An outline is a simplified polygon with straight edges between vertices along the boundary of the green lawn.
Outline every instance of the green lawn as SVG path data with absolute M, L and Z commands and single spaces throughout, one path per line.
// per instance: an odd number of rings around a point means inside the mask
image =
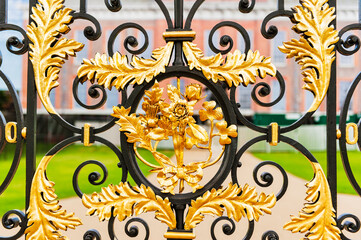
M 272 152 L 270 153 L 253 153 L 253 155 L 260 159 L 273 161 L 279 163 L 285 170 L 294 175 L 307 180 L 311 180 L 313 176 L 312 168 L 305 157 L 302 154 L 294 152 Z M 343 167 L 340 155 L 338 152 L 337 174 L 338 176 L 338 185 L 337 189 L 339 193 L 356 194 L 355 190 L 352 187 L 348 180 Z M 355 151 L 349 151 L 348 154 L 351 166 L 356 179 L 361 185 L 361 152 Z M 326 152 L 311 152 L 322 166 L 325 172 L 327 172 L 326 165 Z
M 120 182 L 122 175 L 121 169 L 117 167 L 118 160 L 115 154 L 108 148 L 104 146 L 98 146 L 84 147 L 81 145 L 72 145 L 59 152 L 52 160 L 47 169 L 48 179 L 56 183 L 54 187 L 59 198 L 63 198 L 76 196 L 72 186 L 72 177 L 75 170 L 81 163 L 87 160 L 97 160 L 103 163 L 108 168 L 108 177 L 104 184 L 100 186 L 93 186 L 88 181 L 88 174 L 94 171 L 102 172 L 100 168 L 96 166 L 89 165 L 83 168 L 79 175 L 79 185 L 81 190 L 85 193 L 91 193 L 95 191 L 99 191 L 101 187 L 109 185 L 111 183 L 116 184 Z M 0 197 L 0 216 L 10 209 L 25 209 L 24 201 L 25 197 L 25 154 L 24 152 L 19 167 L 13 180 L 6 191 Z M 14 152 L 8 151 L 0 157 L 0 183 L 2 182 L 10 167 L 11 162 L 10 158 Z M 37 157 L 38 163 L 50 147 L 40 145 Z M 151 154 L 147 151 L 138 150 L 144 158 L 154 163 L 155 161 Z M 143 164 L 139 164 L 144 174 L 149 173 L 149 168 Z M 168 156 L 173 156 L 173 151 L 171 150 L 160 151 Z M 134 184 L 134 181 L 128 177 L 129 183 Z

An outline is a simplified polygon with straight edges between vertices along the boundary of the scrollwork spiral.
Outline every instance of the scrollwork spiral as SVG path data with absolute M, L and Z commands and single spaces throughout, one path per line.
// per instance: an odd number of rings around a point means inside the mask
M 79 187 L 78 181 L 78 177 L 81 170 L 86 166 L 91 164 L 99 166 L 102 170 L 104 174 L 100 174 L 100 173 L 96 171 L 92 172 L 88 175 L 88 180 L 90 184 L 95 185 L 100 185 L 104 183 L 107 178 L 108 174 L 108 170 L 104 164 L 98 161 L 94 160 L 89 160 L 80 164 L 76 169 L 73 175 L 73 179 L 72 181 L 74 190 L 79 197 L 81 198 L 83 194 Z
M 259 186 L 263 187 L 267 187 L 271 186 L 274 180 L 274 178 L 272 174 L 268 172 L 264 172 L 260 174 L 259 175 L 259 171 L 262 167 L 267 166 L 272 166 L 277 168 L 281 173 L 283 178 L 281 190 L 277 193 L 277 200 L 281 199 L 285 193 L 288 187 L 288 177 L 286 171 L 278 164 L 274 162 L 269 161 L 265 161 L 258 164 L 253 171 L 253 177 L 255 181 Z M 261 179 L 259 180 L 258 175 Z
M 20 228 L 17 233 L 16 232 L 13 236 L 5 237 L 1 237 L 0 235 L 0 239 L 4 240 L 17 239 L 21 236 L 23 235 L 27 225 L 26 224 L 27 220 L 25 215 L 22 211 L 18 210 L 10 210 L 3 215 L 2 220 L 2 224 L 5 229 L 9 229 L 10 230 L 20 226 Z
M 216 53 L 220 53 L 223 55 L 228 53 L 232 50 L 234 43 L 233 39 L 228 35 L 221 36 L 219 44 L 223 47 L 227 47 L 227 48 L 223 50 L 219 49 L 214 45 L 212 40 L 214 35 L 217 30 L 223 27 L 230 27 L 235 29 L 241 34 L 243 38 L 245 43 L 244 45 L 245 47 L 244 52 L 246 53 L 249 51 L 250 47 L 250 38 L 248 33 L 245 28 L 241 25 L 235 22 L 231 21 L 225 21 L 217 24 L 213 27 L 209 34 L 208 40 L 208 44 L 209 44 L 211 50 Z
M 82 84 L 79 79 L 80 78 L 76 77 L 73 83 L 73 95 L 76 102 L 81 106 L 87 109 L 97 109 L 101 107 L 106 103 L 107 99 L 107 94 L 103 86 L 97 85 L 99 84 L 94 84 L 90 86 L 87 92 L 90 97 L 94 99 L 98 99 L 101 95 L 101 97 L 95 104 L 91 105 L 87 105 L 87 104 L 82 102 L 79 98 L 79 94 L 78 87 L 79 89 L 79 84 Z
M 137 38 L 136 37 L 132 35 L 126 37 L 123 44 L 126 51 L 134 55 L 140 54 L 142 53 L 148 48 L 149 44 L 149 39 L 148 35 L 146 31 L 143 27 L 138 24 L 134 23 L 129 22 L 122 24 L 115 28 L 111 34 L 108 40 L 108 53 L 111 57 L 112 56 L 114 55 L 114 50 L 113 46 L 116 39 L 120 32 L 124 31 L 126 29 L 136 29 L 140 31 L 143 35 L 144 37 L 144 44 L 136 49 L 131 49 L 130 47 L 134 48 L 138 46 L 139 43 Z
M 344 230 L 351 233 L 355 233 L 359 231 L 361 226 L 360 221 L 358 217 L 352 214 L 341 214 L 337 219 L 337 225 L 339 229 Z M 350 240 L 350 239 L 346 237 L 343 233 L 341 233 L 342 237 L 342 239 L 346 240 Z M 354 222 L 345 220 L 348 219 L 352 219 L 353 221 Z
M 285 91 L 285 82 L 283 77 L 279 71 L 277 71 L 276 76 L 276 78 L 279 84 L 279 88 L 280 88 L 279 94 L 276 99 L 270 102 L 264 102 L 258 97 L 265 97 L 271 94 L 271 89 L 270 85 L 265 82 L 260 82 L 255 85 L 252 90 L 251 95 L 253 100 L 259 105 L 265 107 L 270 107 L 276 105 L 284 97 Z
M 239 11 L 243 13 L 247 13 L 251 12 L 254 8 L 256 1 L 257 0 L 241 0 L 239 1 L 239 5 L 238 7 Z
M 279 235 L 274 231 L 271 230 L 266 232 L 262 235 L 262 240 L 279 240 Z
M 95 229 L 90 229 L 92 230 L 88 230 L 83 236 L 83 240 L 101 240 L 101 236 L 99 232 Z

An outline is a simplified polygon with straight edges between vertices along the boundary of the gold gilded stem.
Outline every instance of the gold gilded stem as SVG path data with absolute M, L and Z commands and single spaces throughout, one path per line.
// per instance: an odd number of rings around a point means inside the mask
M 135 144 L 134 142 L 133 149 L 138 159 L 144 163 L 146 165 L 152 168 L 158 168 L 161 167 L 150 163 L 141 156 L 137 150 L 136 142 Z
M 215 164 L 220 160 L 223 155 L 225 150 L 225 145 L 224 147 L 223 145 L 222 150 L 219 156 L 213 161 L 209 163 L 207 163 L 209 161 L 209 159 L 203 166 L 203 168 L 209 167 Z

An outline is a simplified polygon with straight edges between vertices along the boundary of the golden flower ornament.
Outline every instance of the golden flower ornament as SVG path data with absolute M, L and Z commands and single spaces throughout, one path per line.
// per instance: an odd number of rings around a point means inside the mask
M 134 144 L 134 150 L 138 158 L 145 164 L 152 168 L 151 172 L 157 173 L 157 180 L 164 193 L 168 193 L 175 194 L 175 188 L 179 185 L 179 193 L 183 192 L 185 184 L 188 184 L 194 192 L 202 187 L 199 183 L 203 177 L 203 169 L 212 165 L 219 161 L 223 155 L 226 145 L 231 143 L 231 137 L 237 137 L 236 125 L 228 126 L 227 121 L 215 122 L 223 119 L 223 114 L 221 108 L 214 109 L 216 104 L 214 101 L 202 103 L 203 108 L 199 111 L 203 122 L 209 120 L 211 124 L 209 132 L 203 126 L 196 124 L 194 117 L 194 107 L 202 98 L 202 89 L 201 85 L 193 83 L 186 86 L 185 93 L 181 93 L 180 88 L 172 85 L 167 85 L 167 94 L 169 102 L 162 98 L 164 89 L 160 87 L 159 83 L 156 81 L 151 90 L 145 91 L 144 101 L 142 105 L 145 115 L 140 114 L 137 118 L 136 114 L 130 114 L 130 108 L 126 109 L 123 107 L 114 107 L 114 111 L 113 116 L 119 119 L 116 123 L 120 126 L 120 131 L 124 132 L 127 137 L 127 141 Z M 185 149 L 190 149 L 193 147 L 208 150 L 210 155 L 206 160 L 197 162 L 187 163 L 184 162 L 184 153 Z M 157 151 L 157 147 L 160 141 L 167 140 L 171 137 L 172 139 L 175 152 L 176 162 L 172 162 L 171 159 Z M 221 153 L 212 160 L 212 139 L 219 136 L 222 147 Z M 151 152 L 158 164 L 159 165 L 151 164 L 140 155 L 136 149 L 142 148 Z M 215 132 L 215 125 L 219 131 Z

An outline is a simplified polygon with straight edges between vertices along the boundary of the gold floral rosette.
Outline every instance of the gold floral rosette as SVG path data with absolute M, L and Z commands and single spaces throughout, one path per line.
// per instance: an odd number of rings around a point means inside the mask
M 124 132 L 127 137 L 127 141 L 134 144 L 134 150 L 137 156 L 143 163 L 152 168 L 151 172 L 157 173 L 157 180 L 163 190 L 164 193 L 168 193 L 175 194 L 175 187 L 179 184 L 179 193 L 183 192 L 185 183 L 192 187 L 193 192 L 203 187 L 199 184 L 203 177 L 203 169 L 212 166 L 220 160 L 224 152 L 226 145 L 231 143 L 231 137 L 237 137 L 237 129 L 235 125 L 228 126 L 227 122 L 223 120 L 223 114 L 221 108 L 216 106 L 216 101 L 207 101 L 203 102 L 202 107 L 199 111 L 200 121 L 210 121 L 210 128 L 209 132 L 201 125 L 197 124 L 194 115 L 194 106 L 203 99 L 201 85 L 193 83 L 186 86 L 185 93 L 181 93 L 179 85 L 176 87 L 172 85 L 167 85 L 167 95 L 169 102 L 162 98 L 164 89 L 160 87 L 159 83 L 155 82 L 154 86 L 149 90 L 145 91 L 144 101 L 142 107 L 145 113 L 138 116 L 134 113 L 130 114 L 131 109 L 122 107 L 113 107 L 114 113 L 111 115 L 120 119 L 116 122 L 120 127 L 120 131 Z M 194 148 L 207 150 L 209 153 L 208 159 L 202 161 L 187 163 L 184 162 L 184 150 Z M 172 138 L 176 159 L 175 163 L 168 157 L 156 150 L 160 141 L 169 140 L 170 136 Z M 152 164 L 141 156 L 138 151 L 138 148 L 146 149 L 151 152 L 158 165 Z M 213 160 L 212 143 L 214 137 L 219 137 L 219 144 L 223 146 L 221 152 Z

